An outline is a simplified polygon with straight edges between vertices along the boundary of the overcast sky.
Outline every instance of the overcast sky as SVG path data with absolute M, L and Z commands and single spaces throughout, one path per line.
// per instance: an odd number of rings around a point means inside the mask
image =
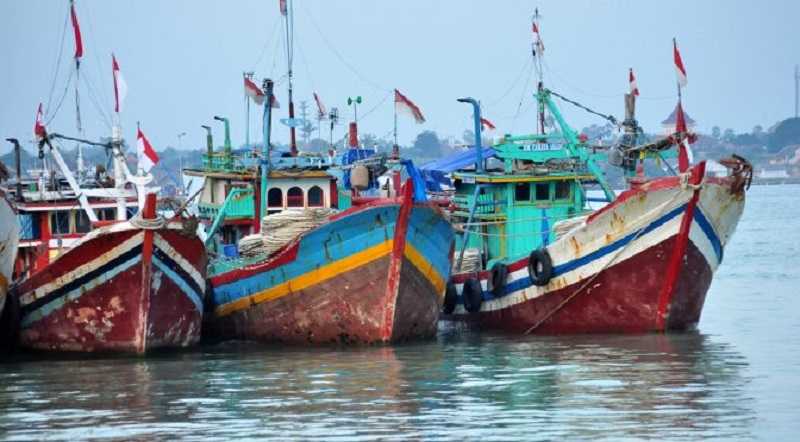
M 795 27 L 800 13 L 799 1 L 635 1 L 299 0 L 295 1 L 295 100 L 313 102 L 312 91 L 316 91 L 328 107 L 337 106 L 348 117 L 347 97 L 361 95 L 364 101 L 359 110 L 361 131 L 383 136 L 392 132 L 392 89 L 396 87 L 418 104 L 428 121 L 420 126 L 402 117 L 399 127 L 401 142 L 408 142 L 424 129 L 458 137 L 471 126 L 469 107 L 454 100 L 469 95 L 483 101 L 483 114 L 497 125 L 499 133 L 534 131 L 533 77 L 529 77 L 531 33 L 530 16 L 538 5 L 545 49 L 545 82 L 550 88 L 602 112 L 621 116 L 628 68 L 634 67 L 641 92 L 637 117 L 646 130 L 655 131 L 674 106 L 676 91 L 671 38 L 677 37 L 690 82 L 684 92 L 685 107 L 703 132 L 715 125 L 741 132 L 760 124 L 766 128 L 794 113 L 794 65 L 800 62 L 800 35 Z M 259 79 L 268 76 L 279 80 L 280 115 L 286 114 L 285 65 L 277 0 L 244 1 L 160 0 L 77 0 L 77 11 L 82 28 L 85 53 L 81 69 L 81 104 L 86 137 L 97 138 L 109 135 L 108 118 L 113 107 L 110 53 L 115 51 L 130 90 L 121 119 L 125 137 L 133 142 L 137 120 L 158 150 L 177 143 L 177 133 L 186 132 L 182 147 L 200 148 L 205 143 L 201 124 L 209 124 L 214 114 L 231 117 L 234 145 L 244 143 L 244 107 L 241 72 L 253 70 Z M 67 25 L 60 71 L 54 83 L 55 66 L 69 9 L 67 0 L 5 0 L 0 3 L 0 60 L 0 135 L 30 139 L 37 103 L 51 103 L 47 114 L 52 114 L 64 91 L 74 47 L 71 27 Z M 75 133 L 74 95 L 70 90 L 48 129 L 68 134 Z M 569 105 L 562 106 L 567 119 L 578 128 L 603 121 Z M 287 141 L 288 129 L 279 127 L 274 138 Z M 213 125 L 221 141 L 220 125 Z

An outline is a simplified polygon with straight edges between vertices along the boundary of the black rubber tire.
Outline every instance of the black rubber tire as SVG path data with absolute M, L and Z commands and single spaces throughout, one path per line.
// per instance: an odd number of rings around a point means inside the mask
M 546 249 L 539 249 L 532 251 L 529 257 L 528 268 L 530 278 L 534 285 L 539 286 L 544 286 L 548 284 L 552 277 L 553 270 L 551 257 L 550 256 Z
M 508 276 L 508 269 L 506 265 L 498 262 L 493 265 L 491 271 L 491 291 L 494 296 L 500 296 L 504 293 L 506 285 L 506 281 Z
M 446 289 L 442 307 L 442 312 L 447 315 L 452 314 L 455 309 L 458 300 L 458 296 L 457 291 L 455 285 L 451 282 L 447 282 Z
M 482 289 L 480 283 L 473 278 L 465 280 L 462 291 L 462 296 L 465 310 L 470 313 L 475 313 L 481 310 L 480 309 L 482 304 Z

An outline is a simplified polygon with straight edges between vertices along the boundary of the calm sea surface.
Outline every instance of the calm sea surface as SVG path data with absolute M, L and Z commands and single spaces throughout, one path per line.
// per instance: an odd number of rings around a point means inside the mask
M 512 337 L 445 330 L 432 342 L 390 347 L 301 349 L 225 343 L 178 354 L 136 358 L 48 358 L 22 356 L 0 365 L 0 438 L 12 440 L 73 439 L 96 437 L 123 439 L 203 439 L 207 438 L 296 439 L 321 438 L 337 440 L 466 439 L 497 440 L 520 439 L 688 439 L 711 438 L 793 440 L 800 438 L 800 196 L 800 186 L 752 187 L 746 211 L 715 279 L 697 333 L 634 336 Z

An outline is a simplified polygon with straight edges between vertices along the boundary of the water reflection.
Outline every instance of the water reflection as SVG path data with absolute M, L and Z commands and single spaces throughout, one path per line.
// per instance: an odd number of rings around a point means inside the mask
M 750 398 L 745 396 L 747 362 L 731 345 L 698 333 L 633 336 L 584 336 L 564 338 L 523 338 L 444 332 L 436 342 L 391 347 L 291 349 L 241 344 L 222 344 L 196 352 L 143 359 L 20 360 L 0 366 L 3 381 L 0 392 L 0 430 L 10 439 L 70 438 L 92 436 L 147 439 L 179 435 L 186 438 L 243 436 L 258 438 L 314 437 L 351 439 L 366 436 L 388 439 L 429 438 L 475 439 L 480 438 L 519 439 L 657 437 L 748 437 L 754 416 Z

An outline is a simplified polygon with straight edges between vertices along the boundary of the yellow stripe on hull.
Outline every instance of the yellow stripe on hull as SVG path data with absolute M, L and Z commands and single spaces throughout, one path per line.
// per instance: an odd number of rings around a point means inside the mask
M 219 306 L 214 313 L 218 317 L 225 316 L 253 305 L 277 299 L 307 288 L 372 262 L 390 254 L 393 247 L 393 240 L 388 240 L 363 251 L 334 262 L 275 286 L 259 292 Z M 435 288 L 437 292 L 437 296 L 441 296 L 444 290 L 445 282 L 443 278 L 427 260 L 410 244 L 406 243 L 404 254 Z

